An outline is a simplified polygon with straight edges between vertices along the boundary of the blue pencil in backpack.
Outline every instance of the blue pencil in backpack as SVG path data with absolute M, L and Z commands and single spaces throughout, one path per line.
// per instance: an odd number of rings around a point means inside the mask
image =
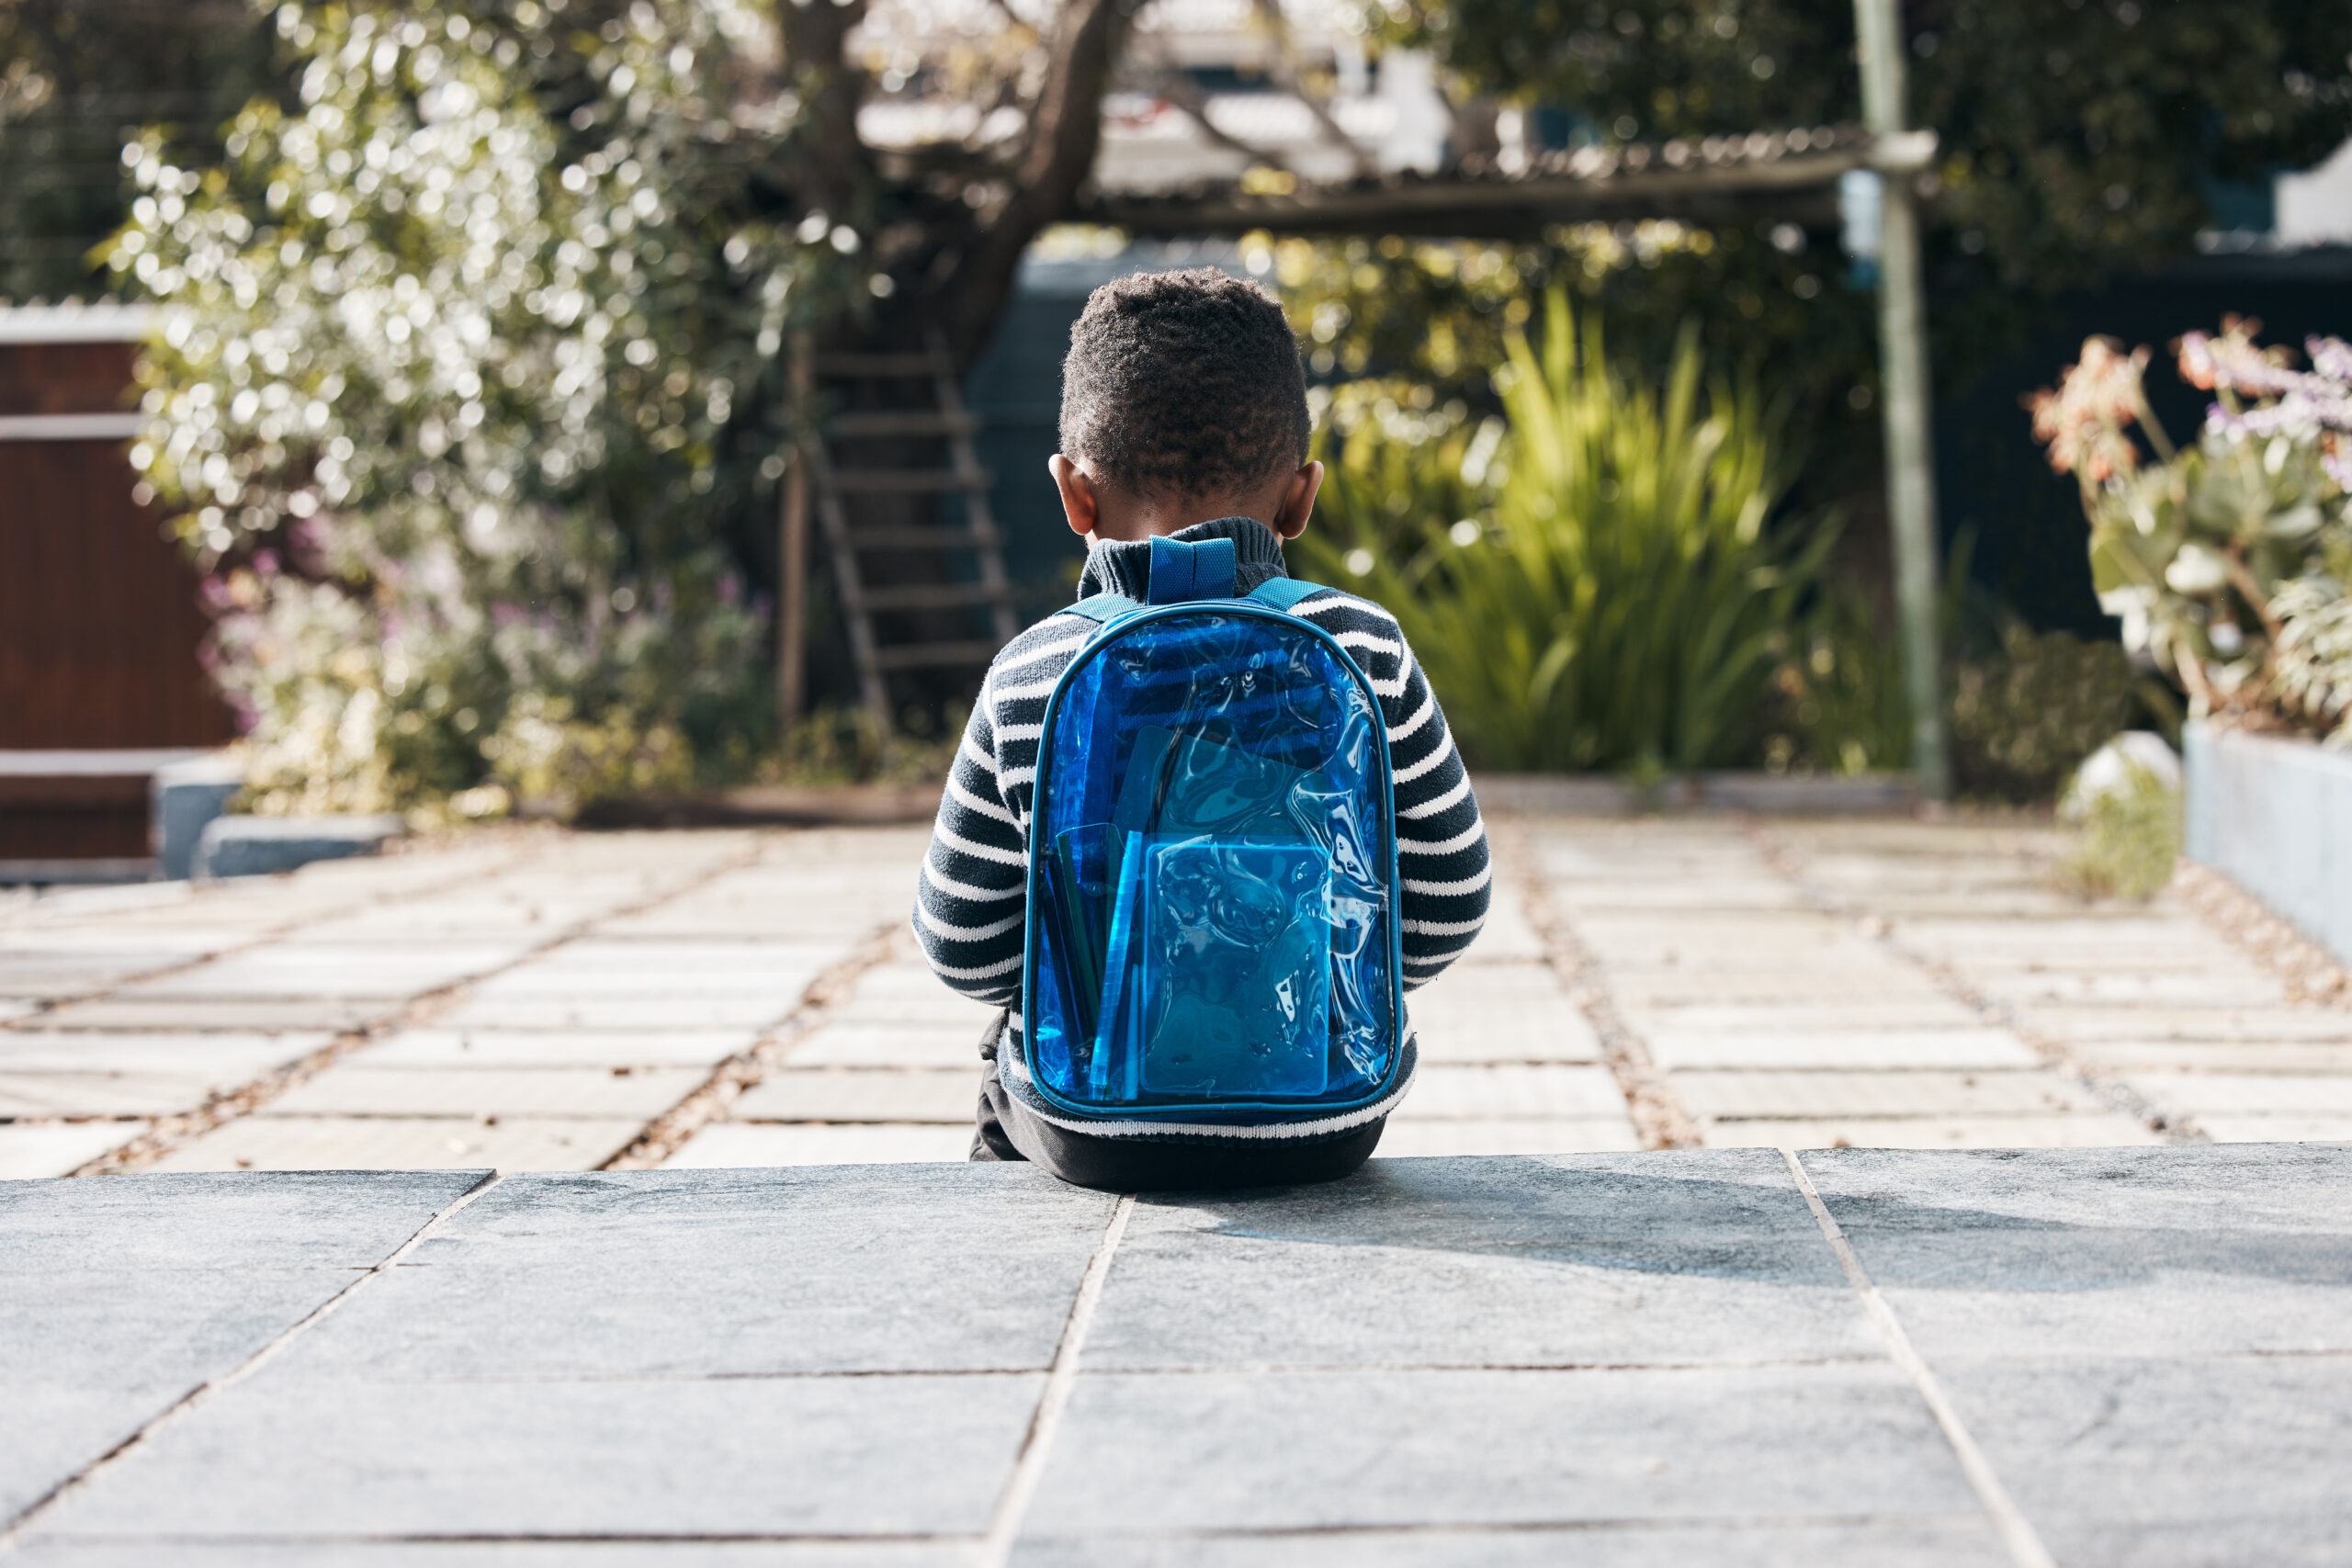
M 1323 1119 L 1380 1100 L 1401 1072 L 1401 960 L 1391 774 L 1383 715 L 1368 678 L 1329 633 L 1288 611 L 1321 588 L 1283 577 L 1237 598 L 1231 540 L 1186 544 L 1158 536 L 1152 540 L 1148 604 L 1100 593 L 1073 606 L 1101 628 L 1060 675 L 1044 713 L 1030 840 L 1023 987 L 1029 1074 L 1040 1096 L 1064 1113 L 1096 1120 L 1257 1123 Z

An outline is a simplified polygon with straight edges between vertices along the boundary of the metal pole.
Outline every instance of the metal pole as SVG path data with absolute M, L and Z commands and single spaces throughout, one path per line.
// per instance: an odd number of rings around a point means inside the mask
M 1913 716 L 1912 765 L 1928 802 L 1949 801 L 1951 790 L 1941 694 L 1936 516 L 1921 253 L 1911 177 L 1932 156 L 1933 134 L 1910 134 L 1905 125 L 1905 83 L 1900 0 L 1855 0 L 1866 124 L 1878 141 L 1872 163 L 1883 172 L 1879 296 L 1880 352 L 1888 502 L 1906 684 Z
M 809 346 L 805 333 L 795 333 L 789 348 L 786 461 L 780 500 L 778 585 L 776 605 L 776 670 L 779 740 L 801 716 L 805 701 L 805 608 L 810 496 L 809 466 L 797 438 L 808 413 Z

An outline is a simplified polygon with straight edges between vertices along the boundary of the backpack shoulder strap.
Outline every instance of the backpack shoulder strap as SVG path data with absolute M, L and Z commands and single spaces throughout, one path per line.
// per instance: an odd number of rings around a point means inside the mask
M 1104 626 L 1141 608 L 1136 602 L 1123 595 L 1108 592 L 1099 592 L 1079 600 L 1064 607 L 1057 614 L 1073 614 L 1091 620 Z
M 1280 577 L 1268 580 L 1245 596 L 1250 600 L 1288 614 L 1295 604 L 1313 595 L 1326 592 L 1324 586 L 1295 578 Z

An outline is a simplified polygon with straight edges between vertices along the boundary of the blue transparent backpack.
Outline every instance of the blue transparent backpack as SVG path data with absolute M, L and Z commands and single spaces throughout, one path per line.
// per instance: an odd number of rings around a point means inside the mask
M 1023 982 L 1026 1053 L 1035 1090 L 1053 1108 L 1079 1118 L 1231 1123 L 1318 1120 L 1379 1100 L 1402 1070 L 1401 931 L 1386 727 L 1370 681 L 1333 636 L 1288 610 L 1321 588 L 1283 578 L 1236 598 L 1233 541 L 1152 539 L 1148 604 L 1101 593 L 1073 606 L 1101 627 L 1058 678 L 1044 714 L 1030 841 Z

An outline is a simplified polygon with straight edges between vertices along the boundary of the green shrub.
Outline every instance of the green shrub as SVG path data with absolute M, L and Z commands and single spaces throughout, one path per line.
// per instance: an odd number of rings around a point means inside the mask
M 2183 844 L 2183 804 L 2180 793 L 2151 769 L 2135 763 L 2127 765 L 2125 787 L 2095 795 L 2085 800 L 2078 838 L 2059 868 L 2062 884 L 2082 896 L 2147 898 L 2168 884 Z
M 2003 631 L 1998 653 L 1959 664 L 1952 672 L 1948 709 L 1954 782 L 1962 795 L 2016 802 L 2047 801 L 2081 761 L 2139 716 L 2141 702 L 2129 656 L 2118 644 L 2083 641 L 2064 632 L 2036 633 L 2014 624 Z
M 1597 319 L 1578 324 L 1555 291 L 1540 351 L 1515 333 L 1500 374 L 1509 433 L 1492 464 L 1466 463 L 1478 438 L 1457 425 L 1400 454 L 1391 433 L 1358 430 L 1333 464 L 1323 532 L 1301 541 L 1306 564 L 1379 600 L 1398 616 L 1473 762 L 1508 769 L 1685 770 L 1736 763 L 1754 755 L 1760 706 L 1831 537 L 1826 525 L 1777 536 L 1765 523 L 1783 480 L 1773 450 L 1773 422 L 1754 388 L 1707 379 L 1694 336 L 1684 333 L 1664 387 L 1643 387 L 1610 367 Z

